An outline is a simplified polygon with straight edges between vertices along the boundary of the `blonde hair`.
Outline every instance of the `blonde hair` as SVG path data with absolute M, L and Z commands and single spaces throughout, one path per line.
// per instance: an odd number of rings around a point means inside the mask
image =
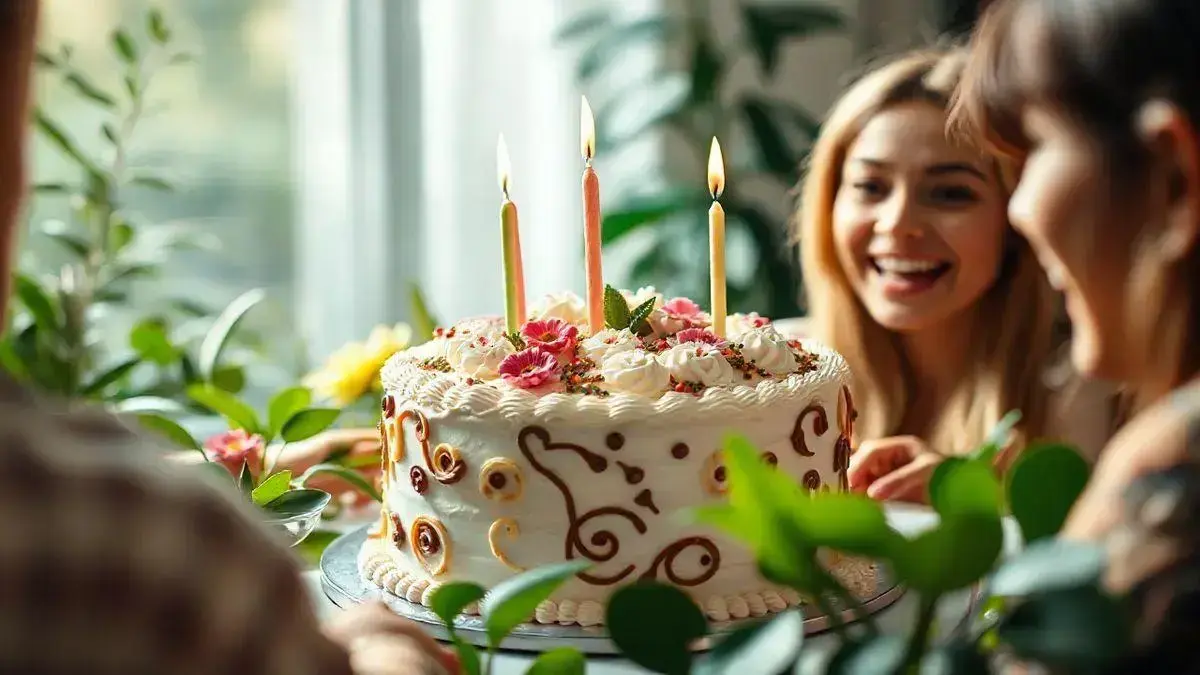
M 802 186 L 798 224 L 804 281 L 815 335 L 845 356 L 853 372 L 860 405 L 859 438 L 868 439 L 897 434 L 916 390 L 914 376 L 902 350 L 898 335 L 875 323 L 853 290 L 837 256 L 833 235 L 833 211 L 848 148 L 871 117 L 888 107 L 920 100 L 945 109 L 962 70 L 964 55 L 960 50 L 922 50 L 907 54 L 873 70 L 850 87 L 832 109 L 811 154 Z M 1010 409 L 1020 409 L 1023 415 L 1019 436 L 1031 438 L 1043 435 L 1049 395 L 1041 379 L 1052 355 L 1054 306 L 1053 293 L 1026 242 L 1009 229 L 1002 268 L 995 283 L 978 301 L 968 363 L 972 364 L 925 439 L 937 451 L 959 454 L 978 446 L 993 425 Z M 1010 193 L 1014 175 L 1010 167 L 997 160 L 997 174 L 1006 193 Z

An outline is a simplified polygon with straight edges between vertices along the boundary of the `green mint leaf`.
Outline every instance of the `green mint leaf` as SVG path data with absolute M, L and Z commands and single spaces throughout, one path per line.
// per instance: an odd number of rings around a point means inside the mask
M 630 324 L 631 315 L 628 304 L 619 291 L 611 286 L 606 286 L 604 293 L 604 312 L 605 322 L 608 327 L 617 330 L 628 328 Z
M 647 320 L 650 315 L 654 310 L 656 299 L 650 298 L 632 310 L 630 314 L 629 329 L 636 334 L 640 334 L 644 330 L 649 328 Z
M 282 470 L 269 477 L 252 490 L 251 495 L 252 500 L 256 505 L 263 506 L 273 501 L 289 490 L 291 479 L 291 470 Z

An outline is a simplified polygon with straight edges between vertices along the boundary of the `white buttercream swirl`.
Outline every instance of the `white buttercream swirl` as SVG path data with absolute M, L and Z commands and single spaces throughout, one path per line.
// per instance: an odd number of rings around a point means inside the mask
M 747 359 L 753 361 L 756 366 L 775 376 L 785 375 L 796 370 L 797 362 L 793 351 L 786 338 L 779 333 L 773 326 L 768 325 L 758 328 L 752 329 L 739 338 L 742 355 Z
M 491 335 L 480 335 L 461 346 L 455 353 L 458 362 L 448 360 L 454 368 L 473 378 L 483 380 L 491 380 L 499 377 L 499 367 L 504 358 L 516 352 L 516 348 L 509 339 L 498 332 Z
M 736 340 L 753 329 L 770 324 L 769 320 L 755 313 L 746 314 L 738 313 L 727 316 L 726 321 L 726 336 L 730 339 Z
M 650 397 L 658 396 L 667 390 L 670 380 L 670 373 L 656 355 L 639 349 L 609 354 L 600 366 L 606 389 L 616 392 L 621 392 Z
M 568 291 L 561 293 L 554 293 L 548 294 L 532 307 L 529 314 L 530 320 L 536 320 L 556 318 L 575 325 L 586 325 L 588 321 L 587 307 L 585 301 L 574 293 Z
M 662 361 L 672 376 L 681 381 L 699 383 L 707 387 L 728 385 L 734 383 L 734 370 L 719 350 L 711 345 L 696 343 L 683 343 L 672 347 L 661 355 Z
M 580 344 L 583 355 L 590 359 L 598 365 L 604 362 L 608 357 L 618 353 L 632 350 L 637 347 L 636 337 L 627 329 L 615 330 L 608 327 L 595 334 L 582 340 Z

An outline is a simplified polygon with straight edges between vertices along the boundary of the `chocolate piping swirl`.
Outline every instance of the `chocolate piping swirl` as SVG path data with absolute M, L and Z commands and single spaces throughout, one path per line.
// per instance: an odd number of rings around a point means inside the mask
M 466 476 L 467 468 L 458 449 L 446 444 L 440 444 L 432 452 L 429 444 L 430 428 L 428 419 L 420 410 L 409 408 L 400 412 L 396 422 L 399 431 L 396 444 L 399 457 L 394 457 L 392 461 L 399 461 L 405 454 L 402 426 L 405 420 L 411 419 L 415 421 L 414 430 L 417 439 L 421 446 L 421 452 L 425 467 L 435 480 L 446 485 L 451 485 L 460 481 Z
M 605 506 L 578 515 L 574 497 L 569 487 L 560 476 L 537 460 L 530 446 L 531 437 L 536 438 L 546 451 L 567 450 L 574 452 L 587 463 L 594 472 L 599 473 L 607 467 L 607 462 L 603 458 L 580 446 L 568 443 L 553 443 L 547 429 L 536 426 L 526 426 L 519 431 L 517 441 L 519 449 L 535 470 L 549 480 L 562 493 L 569 525 L 564 544 L 566 560 L 574 560 L 579 556 L 596 563 L 607 562 L 616 556 L 620 547 L 620 538 L 610 530 L 601 529 L 592 534 L 585 543 L 582 531 L 586 524 L 595 519 L 610 516 L 620 517 L 629 522 L 639 534 L 645 534 L 648 529 L 642 518 L 628 509 L 618 506 Z M 622 581 L 635 571 L 635 565 L 629 565 L 606 577 L 583 572 L 576 576 L 585 582 L 594 585 L 611 585 Z
M 812 492 L 815 492 L 821 488 L 822 483 L 819 472 L 814 469 L 806 472 L 802 479 L 803 486 Z
M 648 570 L 639 577 L 643 579 L 658 579 L 659 567 L 663 567 L 666 578 L 673 584 L 683 587 L 695 586 L 704 583 L 713 577 L 719 569 L 721 558 L 719 548 L 709 539 L 702 537 L 688 537 L 677 541 L 663 549 L 654 560 Z M 675 569 L 676 559 L 681 552 L 692 547 L 699 547 L 705 550 L 707 554 L 701 555 L 700 562 L 703 569 L 699 575 L 692 577 L 681 577 Z
M 835 443 L 833 462 L 833 470 L 837 474 L 839 487 L 843 491 L 848 491 L 848 471 L 852 448 L 851 443 L 854 421 L 857 416 L 848 387 L 843 386 L 840 392 L 838 410 L 839 436 Z
M 644 489 L 634 497 L 634 503 L 645 508 L 646 508 L 656 515 L 661 513 L 653 501 L 653 496 L 650 489 Z
M 798 416 L 790 439 L 793 447 L 800 456 L 810 457 L 815 455 L 807 446 L 804 425 L 805 418 L 812 413 L 816 414 L 813 424 L 813 432 L 819 437 L 824 435 L 829 430 L 829 423 L 827 414 L 822 406 L 814 403 L 807 406 Z
M 645 476 L 645 471 L 637 467 L 632 467 L 620 461 L 615 462 L 622 471 L 623 471 L 625 480 L 628 484 L 633 485 L 641 483 Z
M 415 519 L 410 526 L 409 542 L 411 550 L 421 565 L 432 576 L 436 577 L 444 574 L 450 565 L 451 557 L 451 543 L 441 523 L 435 519 L 422 516 Z M 436 565 L 431 564 L 430 558 L 440 553 L 440 559 Z

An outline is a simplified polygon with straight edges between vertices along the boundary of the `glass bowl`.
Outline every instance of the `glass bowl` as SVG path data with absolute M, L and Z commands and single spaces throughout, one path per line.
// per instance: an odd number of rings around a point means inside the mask
M 332 498 L 328 493 L 321 492 L 323 497 L 314 497 L 306 501 L 303 508 L 289 510 L 282 512 L 267 512 L 265 520 L 268 526 L 280 533 L 285 539 L 286 544 L 293 547 L 299 544 L 315 530 L 320 521 L 322 513 Z

